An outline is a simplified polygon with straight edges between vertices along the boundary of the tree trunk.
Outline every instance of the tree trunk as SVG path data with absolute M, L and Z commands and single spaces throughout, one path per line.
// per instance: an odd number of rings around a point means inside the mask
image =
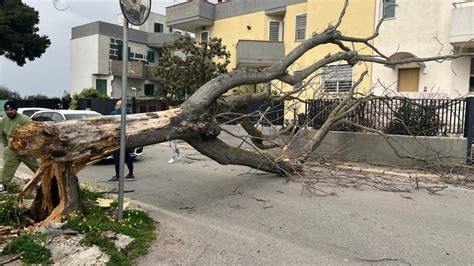
M 35 220 L 45 222 L 61 220 L 62 215 L 77 211 L 82 211 L 83 207 L 79 194 L 79 186 L 76 174 L 85 167 L 117 151 L 119 144 L 120 116 L 104 116 L 77 120 L 54 122 L 32 122 L 23 127 L 18 129 L 13 133 L 10 146 L 21 154 L 25 154 L 41 159 L 40 168 L 35 175 L 23 188 L 20 194 L 20 199 L 32 191 L 37 183 L 41 181 L 41 188 L 38 192 L 31 210 Z M 128 149 L 177 139 L 184 139 L 200 152 L 222 164 L 230 164 L 243 165 L 269 172 L 284 175 L 288 175 L 296 171 L 288 161 L 263 154 L 232 147 L 217 139 L 220 132 L 219 124 L 212 119 L 210 114 L 204 112 L 197 114 L 180 108 L 159 112 L 127 115 L 126 140 Z
M 76 211 L 81 213 L 83 210 L 83 205 L 82 200 L 80 197 L 80 190 L 77 176 L 74 173 L 71 162 L 60 162 L 58 163 L 51 163 L 49 168 L 41 178 L 41 187 L 37 190 L 37 194 L 31 208 L 31 213 L 32 219 L 46 223 L 50 221 L 60 221 L 63 215 L 66 215 Z

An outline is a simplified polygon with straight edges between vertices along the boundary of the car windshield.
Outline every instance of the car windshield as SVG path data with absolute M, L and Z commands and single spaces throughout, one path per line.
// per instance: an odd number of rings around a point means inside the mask
M 31 117 L 34 113 L 38 111 L 39 110 L 27 110 L 23 111 L 23 114 L 28 116 Z
M 101 116 L 99 114 L 83 113 L 78 113 L 76 114 L 64 114 L 64 115 L 67 121 L 68 120 L 79 119 L 87 117 Z

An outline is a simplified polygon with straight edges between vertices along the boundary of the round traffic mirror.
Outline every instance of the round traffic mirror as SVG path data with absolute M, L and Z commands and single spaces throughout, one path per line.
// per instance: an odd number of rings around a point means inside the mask
M 149 15 L 151 7 L 151 0 L 120 0 L 120 6 L 123 14 L 127 21 L 133 25 L 138 26 L 143 24 L 147 19 Z

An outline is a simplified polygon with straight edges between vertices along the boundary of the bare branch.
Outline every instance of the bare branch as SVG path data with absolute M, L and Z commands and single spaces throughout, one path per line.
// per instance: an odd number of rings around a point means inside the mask
M 336 29 L 341 25 L 343 17 L 345 16 L 346 10 L 349 4 L 349 0 L 345 0 L 344 5 L 340 13 L 338 20 L 334 26 Z

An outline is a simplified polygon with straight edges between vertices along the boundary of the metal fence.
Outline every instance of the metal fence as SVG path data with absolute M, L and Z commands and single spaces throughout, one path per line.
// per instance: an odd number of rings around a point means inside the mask
M 451 100 L 443 99 L 418 99 L 396 98 L 378 98 L 365 102 L 361 103 L 355 110 L 347 115 L 346 119 L 358 124 L 392 134 L 438 136 L 453 136 L 464 135 L 464 131 L 466 115 L 466 99 L 455 99 Z M 340 103 L 341 99 L 316 99 L 306 101 L 306 116 L 309 126 L 319 129 L 326 120 L 333 109 Z M 358 127 L 343 124 L 334 129 L 341 131 L 361 131 Z
M 234 125 L 238 124 L 241 118 L 245 116 L 249 118 L 253 123 L 258 123 L 262 125 L 268 126 L 275 125 L 284 125 L 284 106 L 283 102 L 278 105 L 270 105 L 264 101 L 257 101 L 255 102 L 249 102 L 244 110 L 235 113 L 221 114 L 217 119 L 218 122 L 223 123 Z
M 38 107 L 54 109 L 68 109 L 69 107 L 69 100 L 65 99 L 54 98 L 50 99 L 42 99 L 26 100 L 22 100 L 20 99 L 14 100 L 20 108 L 27 107 Z

